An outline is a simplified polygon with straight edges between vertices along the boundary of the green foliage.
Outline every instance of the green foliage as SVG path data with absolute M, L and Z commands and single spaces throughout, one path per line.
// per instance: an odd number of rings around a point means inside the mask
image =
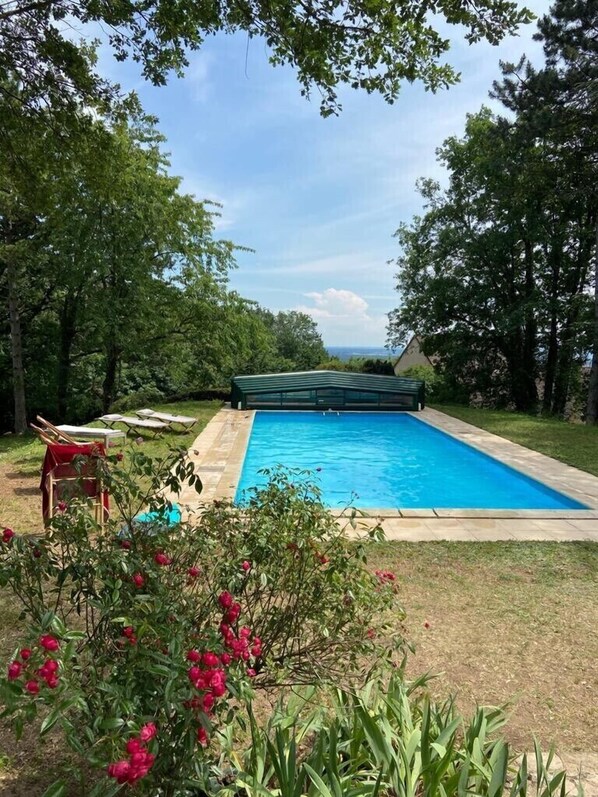
M 115 6 L 95 3 L 90 0 L 45 0 L 23 8 L 17 4 L 2 8 L 0 15 L 0 81 L 7 75 L 18 75 L 24 84 L 23 99 L 33 107 L 41 98 L 58 109 L 71 107 L 72 98 L 86 103 L 115 100 L 119 90 L 99 81 L 94 72 L 93 56 L 61 33 L 60 24 L 66 16 L 75 23 L 96 23 L 106 34 L 117 60 L 132 57 L 141 64 L 144 76 L 157 85 L 164 84 L 171 69 L 180 74 L 187 63 L 187 52 L 200 48 L 205 38 L 216 33 L 243 31 L 251 38 L 263 37 L 268 46 L 272 65 L 290 64 L 297 69 L 302 94 L 308 95 L 313 87 L 321 91 L 324 116 L 338 109 L 338 89 L 342 84 L 381 94 L 391 103 L 398 95 L 401 82 L 420 80 L 432 91 L 457 81 L 456 72 L 438 61 L 449 48 L 449 41 L 431 25 L 436 16 L 452 25 L 463 25 L 469 43 L 484 39 L 496 43 L 533 17 L 509 0 L 485 0 L 471 7 L 446 0 L 408 0 L 397 14 L 396 4 L 390 0 L 352 7 L 339 2 L 290 5 L 277 1 L 267 6 L 248 2 L 241 10 L 234 2 L 207 7 L 187 0 L 138 2 Z
M 453 797 L 474 794 L 484 797 L 524 797 L 528 794 L 565 797 L 566 789 L 565 772 L 553 772 L 554 751 L 544 756 L 536 742 L 534 752 L 535 785 L 527 778 L 532 766 L 526 755 L 519 761 L 514 760 L 507 743 L 497 735 L 506 720 L 501 709 L 479 708 L 469 722 L 459 715 L 452 700 L 439 704 L 431 702 L 422 689 L 430 678 L 425 676 L 412 682 L 406 682 L 404 672 L 400 670 L 392 675 L 386 684 L 371 679 L 363 689 L 356 692 L 338 690 L 329 698 L 330 708 L 313 707 L 316 702 L 312 691 L 280 703 L 265 729 L 259 727 L 250 712 L 251 746 L 239 753 L 229 739 L 228 754 L 238 770 L 235 783 L 220 793 L 232 797 L 242 793 L 250 797 L 316 797 L 396 795 L 400 797 L 415 797 L 420 794 Z
M 391 316 L 391 341 L 401 343 L 410 330 L 417 328 L 430 352 L 439 355 L 446 373 L 459 382 L 465 394 L 501 406 L 512 402 L 518 410 L 534 410 L 541 399 L 543 411 L 564 415 L 575 386 L 575 375 L 590 349 L 598 347 L 598 333 L 590 293 L 596 234 L 597 120 L 592 87 L 596 80 L 595 43 L 588 33 L 596 25 L 596 6 L 571 0 L 559 0 L 541 21 L 536 38 L 543 40 L 547 64 L 539 71 L 523 58 L 519 64 L 503 64 L 504 81 L 494 85 L 493 93 L 509 111 L 509 117 L 495 115 L 486 109 L 468 117 L 463 138 L 448 138 L 438 156 L 450 173 L 449 187 L 444 191 L 431 180 L 422 180 L 419 188 L 426 202 L 424 214 L 396 232 L 403 252 L 398 261 L 398 286 L 404 304 Z
M 175 496 L 184 484 L 202 488 L 183 451 L 172 451 L 158 458 L 149 457 L 141 446 L 99 462 L 113 507 L 108 527 L 99 528 L 76 491 L 63 501 L 43 538 L 19 538 L 6 529 L 0 547 L 0 585 L 15 594 L 23 608 L 22 640 L 0 685 L 5 717 L 10 719 L 19 737 L 25 724 L 41 719 L 40 735 L 59 727 L 72 751 L 86 762 L 78 773 L 82 779 L 89 765 L 109 775 L 93 777 L 84 790 L 95 797 L 116 793 L 115 778 L 137 783 L 138 794 L 187 795 L 191 789 L 207 791 L 217 752 L 212 740 L 217 727 L 230 725 L 253 680 L 255 686 L 347 679 L 362 669 L 365 658 L 384 661 L 403 645 L 398 634 L 374 640 L 366 632 L 372 611 L 385 609 L 393 598 L 393 586 L 366 571 L 364 546 L 346 545 L 341 531 L 319 501 L 316 489 L 298 475 L 273 474 L 270 485 L 254 494 L 245 512 L 224 504 L 207 507 L 195 525 L 165 518 L 172 508 L 165 494 Z M 136 519 L 142 508 L 151 513 L 145 520 Z

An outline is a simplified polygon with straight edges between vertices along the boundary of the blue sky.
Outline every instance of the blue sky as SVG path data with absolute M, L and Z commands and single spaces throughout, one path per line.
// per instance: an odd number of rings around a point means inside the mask
M 184 79 L 171 79 L 166 87 L 156 88 L 142 81 L 135 63 L 118 64 L 104 50 L 99 64 L 103 73 L 139 95 L 146 111 L 159 117 L 159 128 L 167 137 L 173 173 L 184 177 L 183 188 L 200 199 L 211 198 L 223 204 L 218 234 L 256 251 L 238 254 L 238 268 L 231 276 L 232 288 L 274 310 L 300 309 L 313 315 L 327 345 L 385 345 L 387 313 L 401 301 L 394 288 L 394 268 L 386 262 L 399 254 L 393 232 L 422 208 L 414 183 L 421 175 L 443 180 L 442 171 L 435 159 L 435 150 L 447 136 L 462 133 L 466 114 L 491 103 L 487 96 L 493 79 L 499 77 L 499 59 L 516 61 L 523 52 L 536 61 L 541 55 L 540 45 L 532 41 L 535 23 L 495 47 L 484 43 L 468 46 L 455 28 L 451 33 L 454 44 L 446 59 L 463 74 L 460 84 L 435 96 L 417 85 L 406 85 L 397 103 L 387 106 L 381 97 L 348 90 L 342 92 L 343 113 L 338 117 L 320 118 L 318 95 L 310 102 L 301 97 L 293 70 L 270 67 L 264 43 L 240 35 L 209 38 L 200 52 L 194 54 Z M 547 12 L 548 0 L 534 0 L 525 4 L 537 14 Z

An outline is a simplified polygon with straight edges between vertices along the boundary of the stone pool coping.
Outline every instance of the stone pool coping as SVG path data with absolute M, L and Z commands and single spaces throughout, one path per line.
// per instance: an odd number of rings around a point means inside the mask
M 378 508 L 365 510 L 359 523 L 364 529 L 380 522 L 389 540 L 417 541 L 422 540 L 553 540 L 598 540 L 598 478 L 587 473 L 435 410 L 427 408 L 420 412 L 410 414 L 533 478 L 587 505 L 587 510 L 487 510 L 430 508 L 426 509 L 408 509 Z M 228 406 L 223 408 L 210 420 L 190 449 L 190 457 L 205 488 L 199 497 L 192 488 L 184 490 L 178 500 L 190 513 L 211 500 L 233 500 L 239 479 L 255 412 L 233 410 Z

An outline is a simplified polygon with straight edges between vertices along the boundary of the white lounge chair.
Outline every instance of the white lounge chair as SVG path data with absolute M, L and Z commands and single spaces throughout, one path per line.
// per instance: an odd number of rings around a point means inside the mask
M 125 433 L 121 430 L 100 428 L 62 424 L 56 426 L 40 416 L 37 416 L 37 420 L 41 424 L 42 428 L 36 426 L 31 423 L 31 426 L 43 442 L 62 440 L 67 443 L 76 443 L 78 437 L 86 440 L 103 438 L 106 448 L 109 444 L 109 441 L 117 438 L 126 437 Z
M 112 427 L 117 423 L 123 423 L 130 431 L 141 430 L 153 431 L 155 435 L 168 428 L 168 424 L 162 422 L 157 420 L 145 420 L 132 416 L 126 416 L 118 414 L 106 414 L 97 419 L 107 426 Z
M 149 409 L 136 410 L 136 415 L 142 418 L 158 420 L 169 425 L 179 424 L 186 428 L 190 429 L 197 423 L 198 419 L 191 416 L 179 415 L 159 412 Z

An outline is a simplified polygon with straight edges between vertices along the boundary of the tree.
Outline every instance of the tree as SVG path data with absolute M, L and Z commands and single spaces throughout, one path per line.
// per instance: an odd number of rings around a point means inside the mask
M 298 371 L 315 369 L 327 356 L 317 325 L 309 315 L 298 311 L 292 311 L 280 312 L 275 315 L 266 310 L 264 315 L 274 337 L 277 354 L 286 370 L 293 370 Z
M 98 3 L 93 0 L 1 0 L 0 5 L 0 75 L 12 75 L 23 85 L 23 99 L 31 108 L 45 102 L 55 107 L 70 107 L 72 102 L 111 102 L 118 94 L 118 87 L 108 85 L 95 74 L 92 56 L 63 33 L 65 19 L 78 24 L 99 24 L 105 31 L 118 61 L 131 56 L 142 65 L 144 76 L 156 84 L 164 84 L 170 69 L 179 72 L 187 65 L 187 51 L 199 49 L 206 37 L 221 32 L 245 31 L 250 38 L 262 36 L 270 50 L 270 60 L 274 65 L 289 64 L 296 68 L 304 96 L 315 87 L 322 95 L 321 109 L 324 116 L 339 109 L 338 89 L 343 84 L 381 94 L 390 102 L 397 98 L 401 82 L 420 80 L 432 91 L 457 81 L 457 72 L 438 60 L 449 48 L 449 43 L 432 24 L 436 18 L 465 28 L 468 42 L 485 39 L 495 44 L 533 17 L 511 0 L 406 0 L 399 5 L 393 0 L 382 0 L 376 3 L 348 3 L 344 0 L 286 3 L 279 0 L 266 4 L 251 0 L 242 4 L 231 2 L 207 5 L 186 0 L 132 0 L 126 3 Z
M 403 225 L 398 234 L 404 249 L 399 284 L 406 302 L 391 318 L 391 334 L 396 341 L 410 329 L 421 331 L 470 390 L 496 401 L 511 399 L 519 410 L 535 408 L 538 378 L 542 379 L 542 410 L 563 416 L 584 358 L 591 326 L 590 298 L 591 266 L 596 230 L 598 170 L 596 164 L 598 117 L 590 100 L 596 84 L 590 63 L 598 4 L 559 0 L 550 16 L 542 19 L 539 36 L 546 39 L 547 66 L 538 72 L 524 59 L 517 65 L 503 64 L 504 79 L 492 91 L 514 115 L 507 119 L 484 112 L 468 119 L 463 140 L 449 139 L 440 150 L 440 158 L 450 171 L 450 185 L 444 194 L 429 182 L 421 184 L 428 210 L 409 227 Z M 585 34 L 585 49 L 577 49 Z
M 596 58 L 596 30 L 598 26 L 598 3 L 594 0 L 556 0 L 550 12 L 540 20 L 536 39 L 543 42 L 547 63 L 539 71 L 523 58 L 517 65 L 503 64 L 504 80 L 494 86 L 494 93 L 517 117 L 517 124 L 545 147 L 546 161 L 560 168 L 558 195 L 567 197 L 576 212 L 565 214 L 565 218 L 577 218 L 579 245 L 577 255 L 579 279 L 572 283 L 571 303 L 560 318 L 553 309 L 551 342 L 548 347 L 547 397 L 551 398 L 554 383 L 553 408 L 560 413 L 564 411 L 571 375 L 571 363 L 575 361 L 575 343 L 583 329 L 592 252 L 594 248 L 594 306 L 591 339 L 593 361 L 587 405 L 587 421 L 592 424 L 598 419 L 598 294 L 595 287 L 598 282 L 598 190 L 598 62 Z M 560 243 L 553 248 L 552 269 L 558 276 L 562 252 L 567 250 L 569 241 L 568 232 L 562 225 L 563 214 L 553 220 L 555 228 L 560 228 Z M 558 357 L 556 350 L 557 329 L 561 323 L 566 331 Z

